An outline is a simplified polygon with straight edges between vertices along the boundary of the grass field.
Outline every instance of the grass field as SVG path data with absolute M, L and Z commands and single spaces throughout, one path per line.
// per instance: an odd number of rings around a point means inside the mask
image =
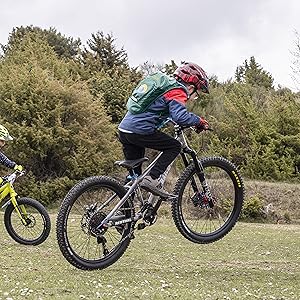
M 105 270 L 89 271 L 81 271 L 70 265 L 62 256 L 57 245 L 55 235 L 55 217 L 53 213 L 52 218 L 53 224 L 51 235 L 45 243 L 35 247 L 23 246 L 16 243 L 9 237 L 4 228 L 3 221 L 0 226 L 1 244 L 0 264 L 1 268 L 0 299 L 136 299 L 279 299 L 300 299 L 300 225 L 282 225 L 238 223 L 231 233 L 221 240 L 212 244 L 206 245 L 194 244 L 185 239 L 178 233 L 172 220 L 161 218 L 153 226 L 137 232 L 135 238 L 122 258 L 115 264 Z

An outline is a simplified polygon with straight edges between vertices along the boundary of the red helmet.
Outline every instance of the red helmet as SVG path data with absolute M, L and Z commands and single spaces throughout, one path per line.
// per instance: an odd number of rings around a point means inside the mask
M 209 85 L 208 78 L 204 70 L 199 66 L 197 64 L 184 62 L 182 65 L 175 70 L 174 75 L 179 77 L 182 81 L 193 85 L 195 86 L 197 90 L 201 90 L 205 93 L 209 93 Z

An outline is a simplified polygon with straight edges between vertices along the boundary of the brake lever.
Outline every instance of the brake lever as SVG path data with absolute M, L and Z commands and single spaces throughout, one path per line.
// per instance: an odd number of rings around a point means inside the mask
M 22 176 L 26 174 L 26 171 L 25 170 L 19 171 L 20 170 L 15 170 L 15 172 L 14 172 L 18 177 L 21 176 Z

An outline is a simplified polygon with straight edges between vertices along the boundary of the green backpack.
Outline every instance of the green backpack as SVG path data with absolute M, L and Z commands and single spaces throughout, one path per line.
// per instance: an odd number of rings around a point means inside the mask
M 165 93 L 173 89 L 178 88 L 183 89 L 187 93 L 188 93 L 186 88 L 183 84 L 179 83 L 176 79 L 160 72 L 158 72 L 148 76 L 141 80 L 129 98 L 127 102 L 127 108 L 129 112 L 133 114 L 137 114 L 142 113 L 146 111 L 151 111 L 147 109 L 156 99 Z M 159 112 L 155 112 L 159 114 L 163 114 L 166 112 Z

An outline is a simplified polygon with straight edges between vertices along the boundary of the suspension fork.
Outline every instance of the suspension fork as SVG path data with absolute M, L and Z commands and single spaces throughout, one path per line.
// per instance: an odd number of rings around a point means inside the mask
M 9 187 L 11 199 L 10 200 L 16 211 L 23 224 L 24 225 L 28 225 L 26 221 L 27 213 L 24 205 L 18 205 L 17 199 L 18 195 L 17 194 L 13 188 L 14 187 Z M 25 219 L 24 217 L 25 215 Z
M 196 173 L 199 179 L 204 192 L 208 199 L 209 205 L 211 207 L 213 207 L 213 198 L 211 194 L 210 188 L 206 181 L 204 171 L 204 169 L 201 163 L 198 159 L 195 151 L 189 148 L 188 152 L 191 156 L 196 170 Z M 191 181 L 191 185 L 195 193 L 199 193 L 200 192 L 197 186 L 195 179 L 192 177 Z M 185 166 L 186 166 L 190 165 L 184 153 L 181 154 Z
M 197 166 L 195 165 L 198 165 L 198 169 L 200 169 L 198 161 L 195 152 L 192 156 L 192 151 L 187 152 L 191 155 L 197 171 Z M 198 188 L 195 180 L 193 176 L 191 182 L 193 183 L 191 183 L 193 190 L 195 193 L 199 193 L 200 192 Z M 183 161 L 185 167 L 188 167 L 189 163 L 190 164 L 184 152 L 182 152 L 181 155 L 181 157 Z M 200 182 L 202 182 L 201 178 L 203 179 L 204 175 L 204 173 L 202 177 L 200 174 L 200 172 L 197 172 L 197 174 L 200 180 Z

